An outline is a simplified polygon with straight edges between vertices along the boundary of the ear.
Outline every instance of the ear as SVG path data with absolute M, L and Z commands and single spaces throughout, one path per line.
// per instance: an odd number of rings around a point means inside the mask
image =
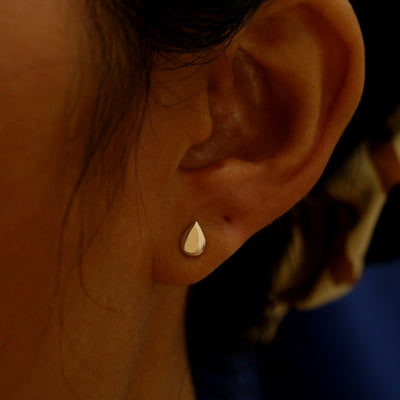
M 200 257 L 190 258 L 177 251 L 163 271 L 155 270 L 155 278 L 163 283 L 190 284 L 202 279 L 235 252 L 251 236 L 294 206 L 313 186 L 321 175 L 337 142 L 356 109 L 362 92 L 364 77 L 364 52 L 362 38 L 356 18 L 349 3 L 344 0 L 321 1 L 317 0 L 277 0 L 260 9 L 244 30 L 233 40 L 224 53 L 211 63 L 205 76 L 209 108 L 203 118 L 209 122 L 190 127 L 191 134 L 177 173 L 179 183 L 176 198 L 176 213 L 179 217 L 179 231 L 183 233 L 192 222 L 199 221 L 207 240 L 206 249 Z

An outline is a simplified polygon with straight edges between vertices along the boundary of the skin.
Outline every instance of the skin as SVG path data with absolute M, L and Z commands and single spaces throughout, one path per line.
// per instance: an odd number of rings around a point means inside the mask
M 195 399 L 185 347 L 184 318 L 188 286 L 204 278 L 241 246 L 247 238 L 282 214 L 304 196 L 319 177 L 336 143 L 357 105 L 362 89 L 363 52 L 360 33 L 347 2 L 339 0 L 330 8 L 315 1 L 308 2 L 318 13 L 296 6 L 296 2 L 283 0 L 269 10 L 270 27 L 282 27 L 278 39 L 292 38 L 284 29 L 297 20 L 300 32 L 305 31 L 304 40 L 281 59 L 282 54 L 273 43 L 258 42 L 265 14 L 261 13 L 249 34 L 240 32 L 223 56 L 200 68 L 153 72 L 152 94 L 164 104 L 177 104 L 185 99 L 185 107 L 162 107 L 158 101 L 150 101 L 137 146 L 137 156 L 130 155 L 124 182 L 109 208 L 103 192 L 90 183 L 99 177 L 91 174 L 84 197 L 73 203 L 65 231 L 61 265 L 58 255 L 64 213 L 82 166 L 85 138 L 84 130 L 71 134 L 71 107 L 76 101 L 74 87 L 91 44 L 86 39 L 84 6 L 67 0 L 4 0 L 0 4 L 0 186 L 0 396 L 5 399 L 39 398 L 44 399 Z M 255 45 L 261 46 L 276 65 L 304 66 L 308 53 L 326 55 L 332 73 L 323 89 L 312 81 L 321 67 L 317 58 L 315 72 L 310 64 L 302 72 L 272 68 L 268 83 L 261 71 L 271 68 L 266 60 L 250 61 Z M 195 259 L 184 256 L 179 247 L 181 235 L 196 218 L 202 223 L 208 242 L 204 255 Z M 259 124 L 270 121 L 268 138 L 248 114 L 248 109 L 271 110 Z M 89 79 L 82 89 L 79 111 L 84 113 L 95 93 L 95 87 Z M 296 109 L 298 132 L 288 126 L 287 113 L 293 115 Z M 84 257 L 79 261 L 80 234 L 86 234 Z M 237 122 L 254 136 L 235 135 Z M 310 115 L 322 115 L 319 125 L 310 123 Z M 234 118 L 226 118 L 226 110 L 238 109 Z M 252 103 L 247 105 L 245 93 L 252 93 Z M 286 100 L 280 104 L 274 97 L 278 93 Z M 336 54 L 332 61 L 324 46 Z M 329 94 L 316 104 L 320 92 Z M 324 15 L 324 23 L 318 22 L 316 15 Z M 233 86 L 232 70 L 239 85 Z M 101 188 L 108 189 L 108 182 L 101 182 Z M 247 56 L 237 52 L 242 46 Z M 224 143 L 232 143 L 228 153 Z M 321 42 L 309 38 L 316 34 Z M 341 32 L 341 24 L 350 29 Z

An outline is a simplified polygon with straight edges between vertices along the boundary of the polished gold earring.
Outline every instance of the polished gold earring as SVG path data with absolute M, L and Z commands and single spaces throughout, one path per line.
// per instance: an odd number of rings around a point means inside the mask
M 182 238 L 181 247 L 183 253 L 188 256 L 200 256 L 203 252 L 205 248 L 206 244 L 206 240 L 203 232 L 198 222 L 196 220 L 185 232 Z

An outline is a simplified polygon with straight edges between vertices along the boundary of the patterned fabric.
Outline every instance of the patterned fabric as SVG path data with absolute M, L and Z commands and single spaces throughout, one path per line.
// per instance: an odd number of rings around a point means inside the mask
M 315 191 L 303 200 L 299 206 L 294 209 L 294 220 L 292 240 L 286 253 L 273 286 L 274 299 L 273 304 L 265 312 L 267 320 L 276 322 L 269 325 L 269 331 L 260 333 L 265 341 L 272 338 L 279 323 L 289 308 L 310 309 L 340 298 L 352 289 L 362 274 L 366 255 L 376 226 L 392 188 L 400 183 L 400 107 L 389 123 L 394 134 L 391 140 L 377 145 L 365 143 L 359 147 L 340 170 L 328 180 L 327 184 Z

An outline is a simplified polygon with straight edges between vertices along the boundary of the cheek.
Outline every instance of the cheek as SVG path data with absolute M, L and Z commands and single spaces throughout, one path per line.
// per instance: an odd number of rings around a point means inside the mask
M 0 46 L 2 53 L 0 64 L 0 268 L 2 272 L 0 283 L 0 317 L 5 316 L 12 330 L 13 321 L 23 318 L 47 297 L 53 288 L 56 269 L 56 253 L 64 204 L 67 191 L 59 176 L 59 156 L 66 145 L 66 129 L 68 125 L 67 100 L 76 72 L 75 63 L 78 56 L 72 41 L 73 35 L 62 28 L 68 24 L 64 16 L 52 9 L 56 2 L 47 0 L 42 2 L 23 0 L 19 2 L 6 2 L 0 6 Z

